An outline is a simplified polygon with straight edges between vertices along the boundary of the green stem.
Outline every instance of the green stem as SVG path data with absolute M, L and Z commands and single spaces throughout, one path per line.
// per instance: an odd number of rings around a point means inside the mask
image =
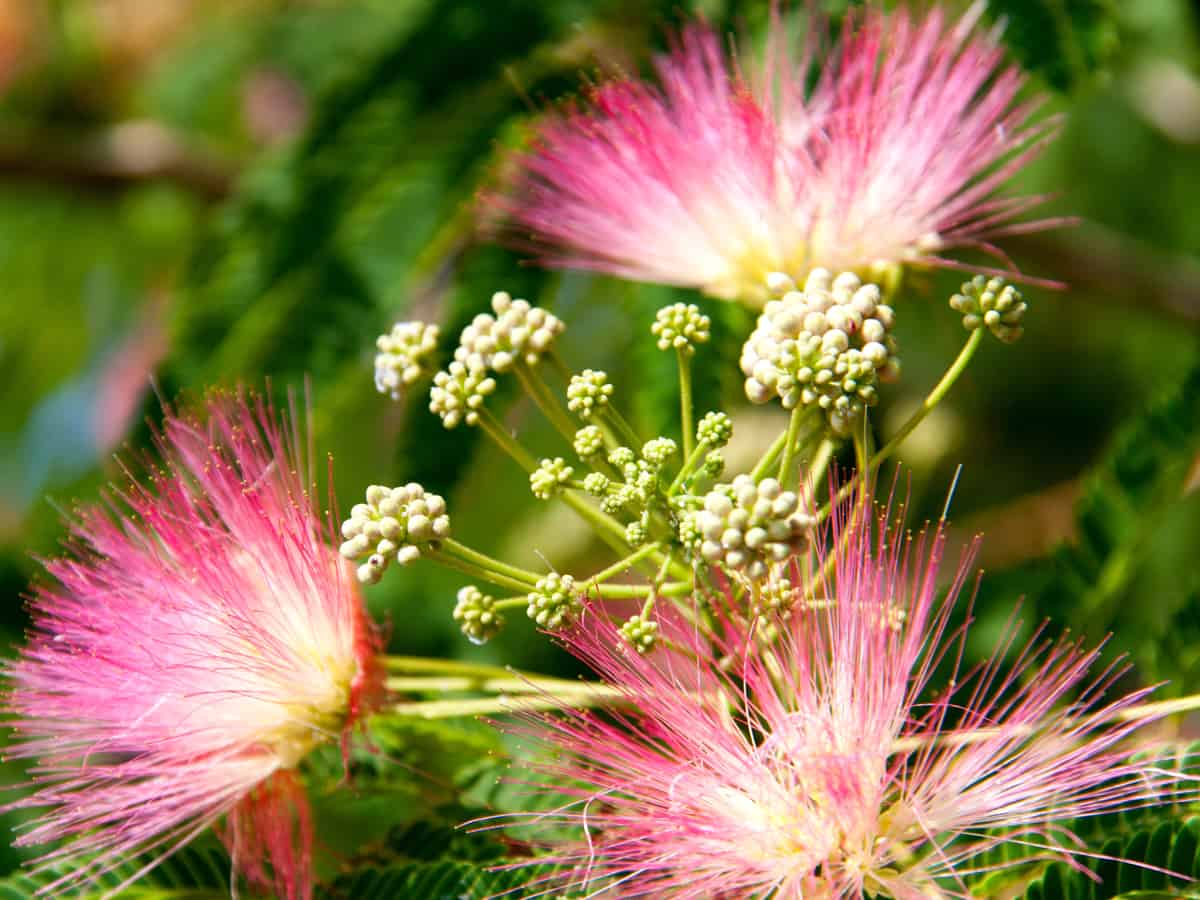
M 612 537 L 618 542 L 615 546 L 618 554 L 627 553 L 628 547 L 625 541 L 625 530 L 617 521 L 602 511 L 594 507 L 577 494 L 569 490 L 563 490 L 557 495 L 559 499 L 575 511 L 589 523 L 601 538 Z
M 765 452 L 751 472 L 751 476 L 757 481 L 761 480 L 769 469 L 774 463 L 787 440 L 787 431 L 781 433 Z
M 490 438 L 503 450 L 522 468 L 529 472 L 535 471 L 538 465 L 536 459 L 510 435 L 507 429 L 489 412 L 485 409 L 479 409 L 479 425 Z
M 568 694 L 592 690 L 593 686 L 580 682 L 549 677 L 531 676 L 518 676 L 510 674 L 500 677 L 485 677 L 457 675 L 419 676 L 391 676 L 386 678 L 385 685 L 389 691 L 401 693 L 468 691 L 479 691 L 498 694 L 507 693 L 525 694 L 551 692 Z
M 454 674 L 478 677 L 507 677 L 512 675 L 513 671 L 505 667 L 459 660 L 391 655 L 378 657 L 388 671 L 408 674 L 423 673 Z
M 787 430 L 784 436 L 784 442 L 779 472 L 779 481 L 785 489 L 790 485 L 795 467 L 794 463 L 801 426 L 805 413 L 805 408 L 799 404 L 792 410 Z
M 528 570 L 509 564 L 486 555 L 450 538 L 446 538 L 441 541 L 442 549 L 450 552 L 467 561 L 509 577 L 521 581 L 528 581 L 531 586 L 542 576 Z
M 691 452 L 685 455 L 685 459 L 680 469 L 671 483 L 667 491 L 667 497 L 674 496 L 682 487 L 686 479 L 696 468 L 706 453 L 709 445 L 700 441 Z
M 625 441 L 627 446 L 636 452 L 640 451 L 643 443 L 632 427 L 612 405 L 608 404 L 603 409 L 603 415 L 616 431 L 620 440 Z
M 805 477 L 806 488 L 811 502 L 815 505 L 815 501 L 819 488 L 819 482 L 824 479 L 833 455 L 837 443 L 831 438 L 827 437 L 821 443 L 809 464 Z
M 921 423 L 943 399 L 966 369 L 983 339 L 985 329 L 981 327 L 973 331 L 953 363 L 923 402 L 921 407 L 906 421 L 892 438 L 874 454 L 870 461 L 870 465 L 873 469 L 888 458 L 899 446 Z
M 523 608 L 527 606 L 529 601 L 527 595 L 511 597 L 496 600 L 493 605 L 495 609 L 504 610 Z
M 570 369 L 555 350 L 542 358 L 549 359 L 553 368 L 565 385 L 569 384 L 574 373 Z
M 432 561 L 442 565 L 459 571 L 470 576 L 511 590 L 528 592 L 533 585 L 523 580 L 518 580 L 443 552 L 430 549 L 425 551 L 426 557 Z
M 900 445 L 921 423 L 944 398 L 967 367 L 982 341 L 985 328 L 979 328 L 972 332 L 956 359 L 923 402 L 921 407 L 908 419 L 888 442 L 870 457 L 865 470 L 869 475 L 897 450 Z M 830 499 L 817 514 L 818 520 L 825 520 L 834 504 L 846 498 L 855 487 L 860 478 L 856 477 L 841 488 L 835 497 Z M 863 474 L 860 470 L 859 477 Z
M 693 413 L 693 398 L 690 357 L 684 348 L 676 348 L 680 383 L 681 427 L 683 454 L 685 459 L 691 456 L 695 439 Z
M 627 556 L 605 569 L 585 579 L 586 583 L 598 585 L 606 580 L 631 568 L 644 559 L 658 552 L 661 547 L 659 543 L 651 543 L 641 548 L 633 554 Z
M 540 410 L 565 439 L 569 445 L 573 445 L 574 437 L 577 428 L 564 411 L 559 407 L 556 399 L 534 370 L 524 362 L 519 362 L 514 365 L 513 370 L 523 387 Z
M 654 595 L 675 597 L 684 596 L 692 592 L 693 588 L 691 581 L 680 581 L 668 583 L 659 587 L 652 585 L 633 585 L 625 584 L 597 586 L 601 596 L 607 599 L 629 599 L 649 597 Z
M 1140 704 L 1113 712 L 1104 712 L 1081 716 L 1074 716 L 1063 719 L 1050 719 L 1043 723 L 1031 723 L 1020 726 L 971 729 L 914 735 L 897 740 L 893 745 L 893 752 L 911 752 L 928 745 L 939 744 L 957 746 L 973 744 L 993 739 L 1000 734 L 1009 737 L 1033 734 L 1041 727 L 1051 725 L 1065 729 L 1082 727 L 1088 729 L 1104 724 L 1148 721 L 1200 710 L 1200 693 L 1183 697 Z
M 423 701 L 399 703 L 386 708 L 384 714 L 433 719 L 551 710 L 570 708 L 584 708 L 625 699 L 625 693 L 618 688 L 607 686 L 597 686 L 586 691 L 562 692 L 557 696 L 502 695 L 497 697 Z

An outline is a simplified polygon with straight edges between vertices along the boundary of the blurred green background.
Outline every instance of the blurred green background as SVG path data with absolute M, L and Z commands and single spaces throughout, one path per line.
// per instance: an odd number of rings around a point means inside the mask
M 339 504 L 347 510 L 369 483 L 417 480 L 448 497 L 458 538 L 504 557 L 584 571 L 605 560 L 568 518 L 534 503 L 517 469 L 479 447 L 469 431 L 444 432 L 420 395 L 398 405 L 372 388 L 373 338 L 400 318 L 439 320 L 448 343 L 498 288 L 552 308 L 569 323 L 562 354 L 572 366 L 608 369 L 626 409 L 652 434 L 677 416 L 673 379 L 648 337 L 654 309 L 689 292 L 539 270 L 482 237 L 473 200 L 503 178 L 505 151 L 522 140 L 537 112 L 608 70 L 641 71 L 681 13 L 699 11 L 753 47 L 767 20 L 766 0 L 344 0 L 0 0 L 0 576 L 3 582 L 0 641 L 19 642 L 25 618 L 21 599 L 40 555 L 54 554 L 62 532 L 58 509 L 95 499 L 100 485 L 119 472 L 112 453 L 144 443 L 162 398 L 196 397 L 210 384 L 311 388 L 317 447 L 333 456 Z M 1026 339 L 1011 348 L 989 340 L 964 381 L 902 452 L 917 519 L 939 514 L 957 465 L 964 466 L 951 509 L 961 534 L 986 533 L 974 650 L 983 653 L 1022 593 L 1032 621 L 1044 615 L 1097 638 L 1111 630 L 1135 663 L 1134 681 L 1171 679 L 1173 693 L 1200 689 L 1200 355 L 1200 3 L 1183 0 L 994 0 L 987 8 L 1051 114 L 1063 116 L 1061 136 L 1012 188 L 1050 194 L 1047 213 L 1082 216 L 1080 226 L 1005 243 L 1024 271 L 1069 282 L 1064 292 L 1030 288 Z M 497 642 L 475 649 L 449 618 L 460 579 L 418 563 L 366 592 L 396 651 L 493 659 L 546 671 L 570 669 L 555 649 L 517 616 Z M 905 379 L 886 391 L 873 421 L 881 439 L 916 405 L 957 351 L 964 333 L 945 303 L 960 278 L 936 272 L 912 277 L 898 313 Z M 711 404 L 738 405 L 737 347 L 753 321 L 743 309 L 704 300 L 718 338 L 698 360 L 700 393 Z M 518 402 L 505 413 L 537 445 L 553 448 L 553 436 Z M 740 431 L 752 434 L 759 412 L 749 412 Z

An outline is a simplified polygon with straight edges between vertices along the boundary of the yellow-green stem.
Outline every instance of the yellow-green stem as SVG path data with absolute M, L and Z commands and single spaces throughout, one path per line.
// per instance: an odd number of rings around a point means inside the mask
M 895 452 L 903 442 L 944 398 L 965 370 L 981 343 L 985 329 L 979 328 L 973 332 L 952 364 L 923 402 L 921 407 L 908 419 L 888 442 L 870 457 L 865 469 L 866 474 L 870 474 Z M 860 471 L 859 476 L 845 485 L 818 513 L 818 519 L 822 520 L 827 517 L 833 505 L 846 498 L 855 487 L 864 473 Z
M 607 686 L 599 686 L 592 690 L 575 692 L 558 696 L 502 695 L 498 697 L 424 701 L 394 704 L 382 712 L 396 715 L 432 719 L 578 708 L 584 708 L 608 702 L 624 700 L 626 695 L 619 689 Z
M 619 439 L 625 442 L 628 447 L 636 452 L 640 451 L 643 442 L 625 418 L 610 404 L 603 408 L 603 416 L 615 430 Z
M 897 740 L 893 745 L 894 752 L 911 752 L 931 744 L 958 746 L 979 743 L 999 736 L 1014 737 L 1036 733 L 1039 729 L 1051 724 L 1058 728 L 1067 729 L 1090 728 L 1106 724 L 1123 724 L 1154 720 L 1200 710 L 1200 694 L 1193 694 L 1184 697 L 1145 703 L 1119 710 L 1028 724 L 1020 726 L 973 729 L 923 735 L 914 735 Z
M 534 586 L 523 580 L 518 580 L 459 558 L 448 553 L 430 548 L 424 552 L 428 559 L 439 564 L 459 571 L 473 578 L 479 579 L 515 591 L 528 591 Z
M 509 564 L 486 555 L 450 538 L 441 540 L 441 549 L 449 552 L 464 560 L 520 581 L 527 581 L 532 585 L 542 576 L 528 570 Z
M 787 431 L 783 431 L 768 448 L 752 470 L 751 475 L 755 481 L 761 480 L 777 459 L 787 440 Z
M 479 691 L 496 694 L 513 693 L 520 694 L 543 693 L 549 692 L 569 694 L 594 690 L 595 686 L 583 682 L 540 676 L 518 676 L 510 674 L 502 677 L 477 677 L 461 675 L 407 676 L 392 676 L 384 679 L 387 690 L 399 693 Z
M 533 472 L 537 467 L 537 460 L 509 434 L 508 429 L 485 409 L 479 409 L 479 425 L 488 436 L 522 468 L 529 472 Z
M 569 445 L 573 444 L 576 427 L 559 405 L 556 399 L 534 369 L 523 362 L 519 362 L 512 368 L 524 388 L 544 415 L 559 432 Z
M 564 490 L 557 495 L 559 499 L 575 511 L 589 523 L 602 539 L 609 537 L 614 538 L 617 543 L 611 544 L 619 555 L 629 550 L 625 540 L 625 530 L 617 521 L 602 511 L 594 507 L 577 494 L 569 490 Z
M 606 581 L 610 578 L 631 568 L 644 559 L 655 554 L 661 549 L 662 545 L 658 543 L 652 543 L 644 546 L 634 553 L 627 556 L 603 570 L 587 578 L 585 583 L 592 584 L 599 584 Z
M 681 427 L 683 454 L 685 459 L 691 456 L 695 439 L 693 413 L 693 399 L 690 357 L 686 348 L 676 348 L 680 383 Z
M 806 411 L 802 405 L 798 405 L 792 409 L 787 430 L 785 434 L 779 473 L 779 481 L 786 489 L 792 482 L 795 467 L 795 458 L 800 432 L 800 428 Z
M 820 482 L 824 479 L 836 447 L 834 439 L 827 437 L 820 444 L 810 463 L 805 475 L 805 482 L 808 500 L 815 507 L 815 499 L 820 489 Z
M 709 446 L 703 442 L 699 442 L 689 453 L 685 454 L 684 462 L 670 485 L 667 492 L 668 497 L 673 496 L 681 489 L 685 480 L 693 472 L 704 456 Z
M 927 396 L 918 410 L 907 420 L 890 440 L 873 455 L 870 462 L 871 467 L 876 467 L 890 456 L 899 446 L 924 420 L 943 399 L 966 369 L 982 341 L 986 329 L 981 327 L 973 331 L 956 358 L 935 387 Z

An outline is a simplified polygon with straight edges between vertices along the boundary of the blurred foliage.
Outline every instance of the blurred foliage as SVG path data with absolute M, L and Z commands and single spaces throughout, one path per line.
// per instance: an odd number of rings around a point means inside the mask
M 324 2 L 61 0 L 0 5 L 0 284 L 0 571 L 8 600 L 0 625 L 10 644 L 19 638 L 33 553 L 52 554 L 63 530 L 57 507 L 94 499 L 122 441 L 143 447 L 160 406 L 148 386 L 152 372 L 162 398 L 195 397 L 211 384 L 244 382 L 282 392 L 311 380 L 316 445 L 335 459 L 338 503 L 347 508 L 370 482 L 417 479 L 448 496 L 463 541 L 534 565 L 554 534 L 552 565 L 584 565 L 596 551 L 566 519 L 546 518 L 507 459 L 476 453 L 475 434 L 445 432 L 419 399 L 398 405 L 373 392 L 373 338 L 401 316 L 441 321 L 448 355 L 458 330 L 501 288 L 552 308 L 570 324 L 561 349 L 570 365 L 606 368 L 624 405 L 649 431 L 671 426 L 678 416 L 677 389 L 647 333 L 655 307 L 680 299 L 705 305 L 715 338 L 695 359 L 699 410 L 737 402 L 736 353 L 751 321 L 742 310 L 670 289 L 535 269 L 483 237 L 476 197 L 503 177 L 504 157 L 541 109 L 606 71 L 642 69 L 680 14 L 699 9 L 720 27 L 745 28 L 752 46 L 765 26 L 767 2 L 654 0 L 328 0 Z M 1064 124 L 1059 137 L 1016 188 L 1053 195 L 1047 214 L 1083 215 L 1081 227 L 1011 242 L 1024 269 L 1072 283 L 1064 293 L 1031 288 L 1027 338 L 1014 348 L 987 344 L 962 383 L 901 454 L 915 517 L 939 515 L 957 465 L 964 465 L 952 508 L 960 520 L 987 533 L 971 653 L 985 654 L 1022 593 L 1038 612 L 1132 652 L 1137 681 L 1171 679 L 1173 692 L 1196 692 L 1200 638 L 1198 333 L 1200 329 L 1200 42 L 1195 5 L 1182 0 L 992 0 L 986 11 Z M 372 735 L 382 753 L 354 752 L 347 791 L 338 754 L 313 760 L 308 773 L 328 858 L 323 861 L 328 896 L 489 896 L 517 883 L 478 864 L 511 851 L 512 843 L 448 830 L 503 803 L 495 779 L 526 751 L 475 723 L 419 723 L 403 733 Z M 449 619 L 458 579 L 420 563 L 369 591 L 397 651 L 499 660 L 535 670 L 569 672 L 574 665 L 518 618 L 487 648 L 468 646 Z M 885 394 L 874 423 L 881 440 L 934 382 L 964 337 L 942 304 L 903 302 L 898 316 L 906 379 Z M 1195 852 L 1196 820 L 1181 817 L 1120 836 L 1122 852 L 1160 864 Z M 528 428 L 531 444 L 552 447 L 553 434 L 511 393 L 498 404 L 510 426 Z M 1076 896 L 1078 878 L 1052 867 L 1030 882 L 1027 897 Z M 162 868 L 145 896 L 202 896 L 177 866 Z M 911 293 L 948 298 L 959 279 L 948 273 L 914 273 Z M 0 882 L 0 896 L 27 896 L 35 878 L 15 873 Z M 0 871 L 13 869 L 23 854 L 1 848 Z M 1139 874 L 1139 891 L 1163 886 Z M 1115 835 L 1092 842 L 1110 853 Z

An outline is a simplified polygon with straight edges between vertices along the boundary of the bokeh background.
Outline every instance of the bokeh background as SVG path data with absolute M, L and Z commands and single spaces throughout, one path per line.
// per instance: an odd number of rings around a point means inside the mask
M 0 592 L 0 642 L 11 652 L 25 625 L 22 597 L 42 555 L 55 553 L 63 532 L 59 510 L 97 499 L 100 486 L 120 473 L 114 457 L 145 445 L 162 398 L 186 403 L 212 385 L 265 385 L 278 395 L 309 385 L 317 448 L 333 456 L 338 502 L 347 509 L 369 483 L 417 480 L 448 497 L 459 539 L 512 559 L 585 571 L 604 560 L 567 514 L 549 513 L 529 497 L 524 476 L 465 431 L 444 432 L 420 395 L 397 405 L 372 387 L 373 338 L 400 318 L 439 320 L 449 343 L 498 288 L 550 307 L 569 322 L 562 353 L 572 366 L 608 368 L 622 404 L 650 434 L 677 416 L 673 374 L 648 337 L 655 308 L 691 294 L 581 274 L 545 273 L 486 240 L 474 202 L 480 190 L 503 182 L 506 151 L 523 140 L 538 112 L 608 71 L 641 71 L 681 14 L 698 10 L 754 48 L 767 19 L 767 2 L 632 0 L 0 0 Z M 1065 291 L 1030 288 L 1027 336 L 1013 348 L 988 340 L 968 375 L 901 453 L 915 521 L 938 514 L 960 463 L 952 517 L 961 536 L 986 533 L 973 653 L 986 651 L 1021 595 L 1029 622 L 1045 616 L 1131 653 L 1133 683 L 1169 679 L 1174 694 L 1200 687 L 1200 3 L 1173 0 L 991 0 L 987 12 L 1045 100 L 1043 114 L 1063 117 L 1060 136 L 1012 187 L 1050 195 L 1047 213 L 1081 216 L 1078 226 L 1006 243 L 1023 270 L 1067 282 Z M 423 564 L 390 574 L 367 594 L 396 651 L 492 659 L 550 672 L 571 666 L 523 620 L 486 648 L 471 647 L 449 618 L 460 579 Z M 958 319 L 944 304 L 960 279 L 944 273 L 916 273 L 898 312 L 905 379 L 885 392 L 873 424 L 884 440 L 934 383 L 964 339 Z M 710 405 L 738 403 L 737 347 L 753 321 L 745 310 L 702 300 L 715 321 L 715 345 L 698 359 L 700 392 Z M 553 438 L 519 401 L 505 413 L 537 445 L 553 448 Z M 749 409 L 738 421 L 743 442 L 776 426 Z M 18 855 L 3 848 L 0 866 L 11 869 Z

